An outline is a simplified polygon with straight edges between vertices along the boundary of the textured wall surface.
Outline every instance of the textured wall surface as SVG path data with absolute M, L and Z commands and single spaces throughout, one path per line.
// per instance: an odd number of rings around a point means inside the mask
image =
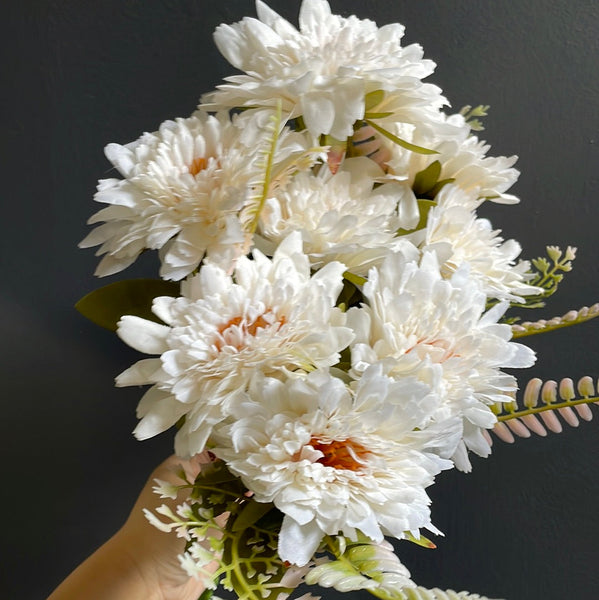
M 2 207 L 0 320 L 2 381 L 0 436 L 7 451 L 3 472 L 1 597 L 23 600 L 44 598 L 71 569 L 121 525 L 148 473 L 172 449 L 170 434 L 139 444 L 131 436 L 140 389 L 115 390 L 111 380 L 138 357 L 115 337 L 85 322 L 72 307 L 77 298 L 100 284 L 92 275 L 96 262 L 92 251 L 77 251 L 76 244 L 85 235 L 96 179 L 106 176 L 109 166 L 101 151 L 106 142 L 129 142 L 166 119 L 190 114 L 200 96 L 232 71 L 213 45 L 210 33 L 218 23 L 235 21 L 255 11 L 249 0 L 11 0 L 0 8 L 2 59 Z M 335 12 L 406 24 L 406 41 L 418 41 L 439 66 L 431 81 L 441 86 L 457 111 L 464 104 L 491 104 L 483 136 L 492 146 L 491 155 L 518 154 L 521 177 L 515 191 L 523 201 L 516 207 L 494 207 L 486 213 L 506 236 L 521 240 L 526 258 L 539 255 L 547 243 L 580 247 L 575 268 L 543 314 L 549 316 L 599 300 L 597 228 L 599 193 L 599 5 L 592 0 L 393 0 L 330 0 Z M 496 443 L 492 458 L 474 461 L 473 474 L 445 473 L 431 489 L 434 522 L 446 535 L 432 552 L 401 544 L 400 555 L 420 584 L 466 590 L 513 600 L 594 600 L 598 594 L 599 422 L 543 439 L 520 440 L 514 447 Z M 599 320 L 576 329 L 564 330 L 531 341 L 539 355 L 538 365 L 525 375 L 555 378 L 599 374 Z M 299 1 L 275 0 L 270 5 L 295 22 Z M 155 260 L 149 256 L 125 275 L 154 274 Z

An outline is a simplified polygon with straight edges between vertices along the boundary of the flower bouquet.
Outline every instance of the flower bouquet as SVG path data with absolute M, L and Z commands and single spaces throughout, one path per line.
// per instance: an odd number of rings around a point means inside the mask
M 346 591 L 365 590 L 382 599 L 481 598 L 477 595 L 417 587 L 388 540 L 434 547 L 428 536 L 442 533 L 433 525 L 427 489 L 443 469 L 471 470 L 469 455 L 489 456 L 493 434 L 506 441 L 563 427 L 593 416 L 588 405 L 598 400 L 593 379 L 529 382 L 521 399 L 515 377 L 503 369 L 531 367 L 535 353 L 515 339 L 582 322 L 599 315 L 598 305 L 544 321 L 522 321 L 517 312 L 542 306 L 571 268 L 576 249 L 548 246 L 547 257 L 521 261 L 519 243 L 505 239 L 477 211 L 486 201 L 509 206 L 519 200 L 508 191 L 517 178 L 516 157 L 488 157 L 489 146 L 478 138 L 488 106 L 467 107 L 452 115 L 440 88 L 422 81 L 435 70 L 417 43 L 402 47 L 403 26 L 334 15 L 325 0 L 303 0 L 297 29 L 259 0 L 256 17 L 216 28 L 215 41 L 223 56 L 240 72 L 203 96 L 194 115 L 170 121 L 128 145 L 109 144 L 104 152 L 121 177 L 100 180 L 95 200 L 107 205 L 89 220 L 97 225 L 80 245 L 99 246 L 98 276 L 112 275 L 126 269 L 145 250 L 159 250 L 160 278 L 115 282 L 81 299 L 77 308 L 96 323 L 115 330 L 124 343 L 149 356 L 118 375 L 117 386 L 149 385 L 138 406 L 137 439 L 146 439 L 176 426 L 175 453 L 183 458 L 204 454 L 203 469 L 194 481 L 181 472 L 180 486 L 157 481 L 156 492 L 168 499 L 187 489 L 190 497 L 174 511 L 166 505 L 147 515 L 152 525 L 187 539 L 181 567 L 206 582 L 208 598 L 219 585 L 247 600 L 284 598 L 302 584 Z M 217 558 L 216 573 L 205 567 Z

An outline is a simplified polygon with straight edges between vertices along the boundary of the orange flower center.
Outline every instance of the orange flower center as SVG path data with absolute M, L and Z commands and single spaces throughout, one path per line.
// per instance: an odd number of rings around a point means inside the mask
M 323 457 L 317 460 L 320 464 L 338 469 L 357 471 L 363 468 L 365 460 L 369 454 L 368 450 L 360 444 L 351 440 L 336 440 L 329 442 L 324 442 L 316 438 L 312 438 L 309 443 L 314 449 L 323 453 Z
M 208 164 L 208 160 L 204 157 L 200 157 L 194 159 L 192 163 L 189 167 L 189 171 L 192 176 L 196 176 L 198 173 L 206 168 Z
M 231 319 L 220 327 L 218 331 L 222 340 L 217 340 L 216 345 L 217 349 L 221 350 L 224 344 L 231 345 L 240 351 L 243 346 L 242 338 L 248 336 L 255 336 L 259 329 L 265 329 L 269 327 L 276 326 L 277 329 L 284 325 L 286 321 L 285 316 L 281 316 L 277 321 L 269 321 L 264 318 L 264 315 L 260 315 L 253 322 L 247 322 L 244 317 L 238 316 Z

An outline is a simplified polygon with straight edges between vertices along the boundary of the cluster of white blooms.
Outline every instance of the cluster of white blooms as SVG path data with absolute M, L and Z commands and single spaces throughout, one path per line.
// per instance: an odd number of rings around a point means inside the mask
M 127 314 L 119 321 L 118 334 L 128 345 L 148 355 L 117 377 L 118 386 L 151 385 L 139 403 L 136 436 L 145 440 L 179 423 L 174 450 L 183 457 L 209 449 L 260 503 L 273 503 L 283 516 L 277 544 L 280 559 L 301 567 L 309 563 L 325 536 L 366 537 L 378 544 L 386 537 L 418 537 L 424 527 L 434 532 L 426 489 L 443 468 L 470 469 L 469 450 L 484 457 L 491 451 L 483 433 L 497 422 L 492 405 L 510 400 L 517 380 L 502 369 L 529 367 L 535 359 L 532 350 L 511 341 L 511 327 L 500 321 L 509 303 L 537 293 L 517 242 L 503 239 L 476 211 L 486 200 L 509 205 L 519 200 L 507 192 L 518 176 L 513 158 L 485 156 L 490 147 L 474 136 L 464 116 L 444 114 L 445 100 L 438 87 L 422 81 L 435 69 L 418 45 L 400 46 L 404 27 L 333 15 L 325 0 L 303 0 L 297 29 L 258 0 L 257 17 L 216 28 L 217 48 L 241 72 L 202 98 L 199 110 L 190 117 L 167 122 L 129 145 L 107 145 L 106 154 L 123 178 L 101 180 L 95 200 L 109 205 L 90 219 L 98 225 L 81 244 L 101 247 L 100 276 L 124 270 L 146 249 L 159 250 L 162 278 L 181 282 L 179 297 L 155 297 L 152 308 L 158 322 Z M 231 117 L 229 109 L 245 109 Z

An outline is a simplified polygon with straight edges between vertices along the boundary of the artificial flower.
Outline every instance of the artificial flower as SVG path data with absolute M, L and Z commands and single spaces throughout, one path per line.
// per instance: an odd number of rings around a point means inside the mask
M 522 248 L 516 240 L 504 240 L 500 235 L 500 231 L 493 229 L 490 220 L 476 216 L 476 209 L 480 203 L 481 192 L 477 189 L 466 191 L 455 184 L 444 186 L 436 199 L 437 204 L 429 211 L 426 227 L 414 237 L 423 238 L 419 245 L 423 251 L 432 250 L 436 252 L 442 264 L 442 271 L 445 276 L 449 276 L 462 265 L 468 265 L 471 277 L 478 281 L 488 298 L 518 302 L 523 302 L 525 296 L 540 294 L 542 290 L 528 283 L 532 275 L 529 261 L 517 260 Z
M 368 366 L 383 361 L 390 368 L 389 374 L 399 379 L 421 373 L 423 368 L 434 364 L 442 371 L 441 403 L 432 417 L 437 423 L 459 415 L 463 423 L 462 441 L 465 447 L 485 457 L 490 450 L 481 430 L 493 427 L 497 419 L 490 408 L 494 403 L 510 401 L 517 386 L 515 378 L 503 372 L 501 368 L 521 368 L 533 365 L 535 354 L 527 347 L 510 341 L 511 329 L 509 325 L 496 323 L 507 307 L 504 302 L 485 312 L 486 296 L 477 281 L 470 277 L 467 266 L 460 267 L 449 279 L 442 276 L 436 256 L 432 253 L 425 253 L 419 263 L 397 253 L 386 258 L 380 267 L 371 269 L 363 291 L 368 305 L 348 310 L 348 323 L 357 335 L 350 348 L 353 376 L 360 377 Z M 469 461 L 457 445 L 453 457 L 461 469 L 469 470 Z
M 252 259 L 240 257 L 232 276 L 212 263 L 203 265 L 198 274 L 183 282 L 181 298 L 161 297 L 155 299 L 152 310 L 165 324 L 156 323 L 134 316 L 124 316 L 119 323 L 118 334 L 128 344 L 139 351 L 161 356 L 140 361 L 117 377 L 117 386 L 152 384 L 138 406 L 138 416 L 142 419 L 134 431 L 139 440 L 151 437 L 167 429 L 185 415 L 185 422 L 176 435 L 175 450 L 178 455 L 190 456 L 202 451 L 214 424 L 229 416 L 229 400 L 238 390 L 244 390 L 252 375 L 258 372 L 285 378 L 299 372 L 333 365 L 339 361 L 339 353 L 352 340 L 352 332 L 343 324 L 344 316 L 334 305 L 342 285 L 343 264 L 332 262 L 311 277 L 308 258 L 301 252 L 301 237 L 296 232 L 282 242 L 271 260 L 256 250 Z
M 424 154 L 410 151 L 377 134 L 378 144 L 384 147 L 385 155 L 385 163 L 389 176 L 403 183 L 412 190 L 417 176 L 434 163 L 438 163 L 439 171 L 437 177 L 437 182 L 451 182 L 467 192 L 477 191 L 481 200 L 488 200 L 502 204 L 514 204 L 519 202 L 519 198 L 506 192 L 518 180 L 519 172 L 513 166 L 517 160 L 516 156 L 507 157 L 503 156 L 495 157 L 487 156 L 490 146 L 473 134 L 469 125 L 461 114 L 440 117 L 446 126 L 442 128 L 424 129 L 405 124 L 396 125 L 393 131 L 398 137 L 417 145 L 435 151 L 435 154 Z M 427 194 L 432 201 L 438 189 L 433 188 L 433 194 Z
M 439 401 L 433 389 L 412 377 L 393 379 L 385 375 L 381 366 L 377 365 L 366 371 L 353 389 L 327 372 L 317 371 L 287 383 L 259 376 L 254 379 L 247 393 L 236 400 L 236 421 L 219 428 L 215 436 L 216 444 L 212 451 L 226 462 L 229 469 L 241 478 L 258 502 L 272 502 L 284 515 L 279 537 L 279 555 L 281 559 L 300 566 L 308 563 L 325 534 L 336 535 L 340 533 L 354 540 L 358 531 L 379 543 L 386 534 L 402 539 L 407 531 L 417 534 L 422 526 L 437 531 L 430 522 L 429 499 L 424 490 L 441 470 L 450 467 L 450 461 L 441 458 L 429 448 L 454 444 L 459 431 L 456 422 L 441 429 L 415 430 L 429 420 Z
M 281 101 L 283 111 L 292 119 L 300 117 L 308 130 L 315 136 L 327 134 L 341 141 L 353 134 L 354 123 L 364 118 L 366 110 L 366 94 L 383 91 L 383 98 L 368 109 L 374 113 L 386 115 L 381 122 L 404 122 L 422 126 L 438 121 L 438 111 L 446 102 L 438 87 L 421 81 L 433 72 L 435 64 L 423 58 L 422 48 L 417 44 L 401 47 L 404 28 L 401 24 L 391 24 L 378 28 L 373 21 L 352 16 L 346 18 L 333 14 L 326 0 L 303 0 L 297 29 L 262 2 L 257 0 L 256 7 L 258 19 L 246 18 L 232 25 L 221 24 L 213 34 L 217 46 L 229 63 L 246 74 L 227 77 L 224 84 L 202 98 L 204 108 L 271 108 Z
M 390 252 L 397 241 L 396 232 L 399 227 L 398 206 L 402 205 L 402 187 L 396 181 L 375 187 L 376 179 L 385 175 L 373 161 L 364 157 L 344 160 L 340 171 L 333 175 L 324 164 L 316 175 L 309 172 L 300 173 L 285 187 L 268 199 L 261 214 L 259 231 L 265 241 L 275 245 L 293 231 L 299 231 L 302 237 L 304 252 L 309 256 L 312 268 L 319 268 L 324 264 L 336 260 L 343 262 L 353 274 L 365 274 L 370 266 L 377 264 Z
M 188 118 L 164 122 L 157 132 L 145 134 L 129 145 L 109 144 L 105 150 L 106 155 L 123 177 L 100 180 L 95 200 L 110 205 L 90 217 L 89 224 L 101 223 L 79 245 L 85 247 L 100 245 L 97 255 L 105 254 L 96 271 L 99 276 L 110 275 L 130 266 L 144 249 L 160 249 L 161 278 L 179 280 L 192 272 L 206 256 L 229 271 L 237 257 L 247 253 L 251 245 L 251 236 L 243 228 L 239 213 L 245 207 L 263 176 L 264 167 L 262 163 L 265 135 L 259 127 L 239 127 L 225 114 L 212 116 L 200 111 Z M 300 135 L 284 130 L 279 141 L 281 146 L 286 147 L 278 156 L 283 157 L 293 150 L 304 151 Z

